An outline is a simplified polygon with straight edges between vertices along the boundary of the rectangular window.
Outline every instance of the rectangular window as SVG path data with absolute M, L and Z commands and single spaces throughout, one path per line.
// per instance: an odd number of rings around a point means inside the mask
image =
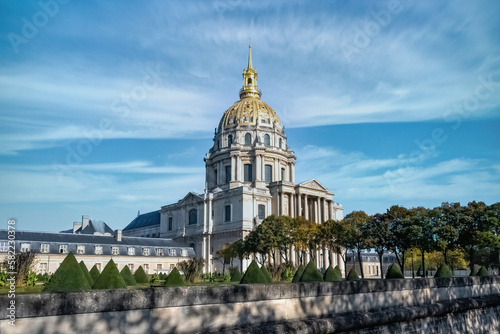
M 157 270 L 162 270 L 162 264 L 157 264 Z
M 85 252 L 85 246 L 83 245 L 77 245 L 77 254 L 84 254 Z
M 135 268 L 134 269 L 134 264 L 133 263 L 129 263 L 128 266 L 131 272 L 133 273 Z
M 8 252 L 8 242 L 1 242 L 0 245 L 0 252 Z
M 218 175 L 217 170 L 214 170 L 215 185 L 217 186 L 218 184 Z
M 43 274 L 47 273 L 48 268 L 47 263 L 40 263 L 39 268 L 40 273 Z
M 268 183 L 272 182 L 272 166 L 270 165 L 265 165 L 265 182 Z
M 143 256 L 149 256 L 150 254 L 150 249 L 148 248 L 143 248 L 142 250 Z
M 42 253 L 49 253 L 50 249 L 50 244 L 41 244 L 40 251 Z
M 281 180 L 284 181 L 285 181 L 285 168 L 281 168 Z
M 169 251 L 169 256 L 176 256 L 176 249 L 174 248 L 170 248 Z
M 231 180 L 231 166 L 225 166 L 225 172 L 226 180 L 226 184 L 229 184 Z
M 145 264 L 144 263 L 143 268 L 146 274 L 149 274 L 149 264 Z
M 96 255 L 102 255 L 103 250 L 102 246 L 94 246 L 94 251 Z
M 258 207 L 258 219 L 263 220 L 265 219 L 265 205 L 261 204 L 259 204 Z
M 175 265 L 174 264 L 170 264 L 170 268 L 171 270 L 175 268 Z
M 21 243 L 21 252 L 29 252 L 30 250 L 30 243 Z
M 252 164 L 245 164 L 244 167 L 244 181 L 247 182 L 251 182 L 253 181 L 252 168 Z
M 156 248 L 156 256 L 163 256 L 163 249 L 161 248 Z
M 128 255 L 133 255 L 131 256 L 135 255 L 135 248 L 133 247 L 128 247 L 127 251 Z
M 173 227 L 173 217 L 169 217 L 168 220 L 168 230 L 171 231 Z
M 112 255 L 119 255 L 119 247 L 115 246 L 113 246 L 112 249 Z
M 59 246 L 59 253 L 64 254 L 68 253 L 68 245 L 64 244 L 60 245 Z
M 225 208 L 225 222 L 227 222 L 231 221 L 231 205 L 226 205 Z

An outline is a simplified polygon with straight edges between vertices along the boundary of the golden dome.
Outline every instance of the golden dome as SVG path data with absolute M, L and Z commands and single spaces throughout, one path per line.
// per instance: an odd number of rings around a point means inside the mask
M 263 126 L 281 129 L 282 125 L 276 112 L 266 103 L 260 99 L 261 93 L 257 88 L 257 69 L 253 68 L 252 64 L 251 45 L 249 47 L 249 56 L 247 68 L 243 70 L 243 87 L 240 91 L 240 100 L 233 104 L 230 108 L 226 110 L 219 124 L 219 131 L 223 129 L 231 129 L 238 126 Z

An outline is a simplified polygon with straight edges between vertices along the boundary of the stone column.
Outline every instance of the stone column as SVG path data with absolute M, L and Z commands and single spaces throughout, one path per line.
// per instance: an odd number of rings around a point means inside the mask
M 308 203 L 308 198 L 307 194 L 304 194 L 304 209 L 305 211 L 304 215 L 306 220 L 309 220 Z
M 256 156 L 256 172 L 255 179 L 256 181 L 260 181 L 262 180 L 262 176 L 261 171 L 262 173 L 262 166 L 261 168 L 262 162 L 262 157 L 260 154 Z
M 302 196 L 299 192 L 299 194 L 297 194 L 297 217 L 303 216 L 302 215 Z
M 328 205 L 329 209 L 329 219 L 333 220 L 334 219 L 333 212 L 333 201 L 329 201 Z
M 237 165 L 236 168 L 237 172 L 236 173 L 238 182 L 239 181 L 243 181 L 242 175 L 243 169 L 242 161 L 240 155 L 236 156 Z
M 291 175 L 289 179 L 291 182 L 295 183 L 295 167 L 293 162 L 292 161 L 290 168 Z
M 319 214 L 318 216 L 319 208 L 319 198 L 315 198 L 313 202 L 314 208 L 314 221 L 315 223 L 319 223 Z
M 230 181 L 235 181 L 236 179 L 236 158 L 233 154 L 233 156 L 231 156 L 231 177 Z

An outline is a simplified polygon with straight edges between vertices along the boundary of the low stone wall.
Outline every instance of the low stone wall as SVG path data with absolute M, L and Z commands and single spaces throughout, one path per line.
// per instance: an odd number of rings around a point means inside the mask
M 74 332 L 139 333 L 185 333 L 207 331 L 237 330 L 246 327 L 273 326 L 286 323 L 292 324 L 307 321 L 318 323 L 343 316 L 351 317 L 355 314 L 373 314 L 383 309 L 401 310 L 455 302 L 465 300 L 467 305 L 480 305 L 476 307 L 465 306 L 461 312 L 495 308 L 495 301 L 500 299 L 500 276 L 485 277 L 467 277 L 443 279 L 368 280 L 352 282 L 248 285 L 200 286 L 130 290 L 98 290 L 80 293 L 17 295 L 15 300 L 16 310 L 16 327 L 10 327 L 7 307 L 10 301 L 7 295 L 0 296 L 0 329 L 8 333 L 70 333 Z M 436 316 L 425 312 L 418 317 L 397 317 L 377 326 Z M 371 317 L 362 316 L 355 323 L 364 329 L 375 325 L 363 320 Z M 483 305 L 480 300 L 487 297 L 493 300 Z

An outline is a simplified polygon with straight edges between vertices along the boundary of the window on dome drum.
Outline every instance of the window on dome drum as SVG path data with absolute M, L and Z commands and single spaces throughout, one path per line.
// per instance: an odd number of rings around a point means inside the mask
M 168 220 L 168 230 L 171 231 L 173 227 L 173 217 L 169 217 Z
M 161 248 L 156 248 L 156 256 L 163 256 L 163 249 Z
M 230 135 L 228 137 L 228 147 L 232 147 L 231 146 L 233 142 L 233 137 L 234 136 Z
M 225 166 L 225 170 L 226 184 L 229 184 L 231 180 L 231 166 Z
M 113 246 L 112 249 L 112 255 L 119 255 L 119 247 L 115 246 Z
M 272 182 L 272 166 L 270 165 L 265 165 L 265 182 L 268 183 Z
M 94 251 L 96 255 L 102 255 L 103 250 L 102 246 L 94 246 Z
M 131 256 L 135 255 L 135 248 L 133 247 L 128 247 L 127 251 L 128 255 L 133 255 Z
M 217 140 L 217 151 L 220 147 L 220 142 L 221 141 Z
M 59 253 L 64 254 L 68 253 L 68 245 L 64 244 L 63 245 L 59 245 Z
M 174 248 L 170 248 L 169 251 L 169 256 L 176 256 L 176 249 Z
M 50 245 L 48 244 L 41 244 L 40 252 L 43 253 L 49 253 L 50 247 Z
M 217 187 L 218 183 L 218 174 L 216 168 L 214 171 L 214 183 Z
M 85 252 L 85 246 L 83 245 L 77 245 L 77 254 L 84 254 Z
M 264 146 L 269 147 L 270 145 L 270 137 L 267 133 L 264 137 Z
M 285 168 L 281 168 L 281 180 L 284 181 L 285 179 Z
M 226 205 L 225 208 L 225 222 L 227 222 L 231 221 L 231 205 Z
M 148 248 L 143 248 L 142 251 L 143 256 L 149 256 L 150 254 L 150 249 Z
M 21 243 L 21 252 L 29 252 L 30 250 L 30 243 Z
M 252 168 L 252 164 L 245 164 L 244 167 L 244 181 L 247 182 L 251 182 L 253 181 Z
M 281 150 L 282 146 L 282 140 L 280 137 L 279 142 L 279 147 Z
M 246 133 L 245 136 L 245 144 L 246 146 L 250 146 L 251 144 L 252 138 L 250 133 Z
M 259 204 L 258 207 L 258 219 L 262 220 L 265 219 L 265 205 L 261 204 Z
M 189 212 L 189 225 L 196 225 L 197 223 L 197 210 L 195 209 L 191 209 Z

